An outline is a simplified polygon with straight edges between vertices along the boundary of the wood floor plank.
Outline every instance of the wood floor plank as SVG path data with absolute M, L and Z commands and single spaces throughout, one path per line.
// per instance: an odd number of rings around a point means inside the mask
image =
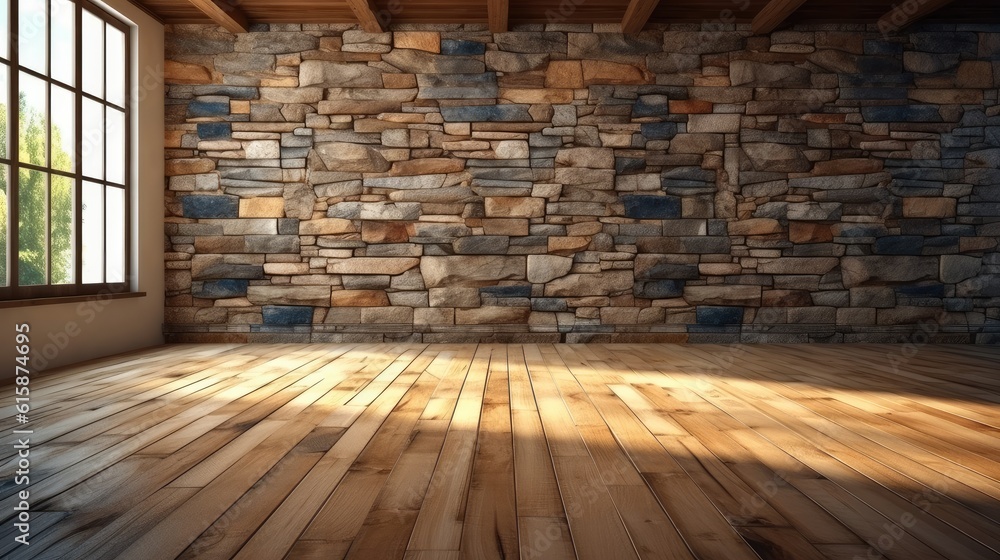
M 0 449 L 0 556 L 13 559 L 350 559 L 355 560 L 628 559 L 854 560 L 858 558 L 991 560 L 1000 556 L 1000 388 L 1000 349 L 927 344 L 912 351 L 896 345 L 856 345 L 402 344 L 186 344 L 157 347 L 71 366 L 37 377 L 32 384 L 31 547 L 14 543 L 15 449 Z M 0 390 L 0 413 L 12 413 L 10 387 Z M 0 429 L 15 428 L 9 414 L 0 418 Z

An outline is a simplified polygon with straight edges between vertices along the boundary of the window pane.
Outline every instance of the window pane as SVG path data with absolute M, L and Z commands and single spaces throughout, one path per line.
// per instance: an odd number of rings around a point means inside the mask
M 19 107 L 19 157 L 20 161 L 42 166 L 46 165 L 46 137 L 47 133 L 46 98 L 46 82 L 21 71 L 19 78 Z
M 106 244 L 107 248 L 106 279 L 108 283 L 124 282 L 125 244 L 125 198 L 123 189 L 109 186 L 106 192 Z
M 0 287 L 9 285 L 8 282 L 8 231 L 9 231 L 8 222 L 9 217 L 7 199 L 8 190 L 7 186 L 8 182 L 8 167 L 5 165 L 0 165 Z
M 10 114 L 8 100 L 9 91 L 8 72 L 8 66 L 0 63 L 0 157 L 7 158 L 8 130 L 7 124 Z
M 46 73 L 46 0 L 19 0 L 18 4 L 19 14 L 18 30 L 19 64 L 41 73 Z
M 52 24 L 50 39 L 51 46 L 50 75 L 54 78 L 70 85 L 74 84 L 75 75 L 74 36 L 74 3 L 69 0 L 52 0 L 50 17 Z
M 83 208 L 82 223 L 82 245 L 83 283 L 100 283 L 104 281 L 104 216 L 103 185 L 84 181 L 82 195 Z
M 83 174 L 89 177 L 103 178 L 105 130 L 104 117 L 104 105 L 84 97 L 83 102 L 83 113 L 82 118 L 83 122 L 81 154 Z
M 7 42 L 8 44 L 8 23 L 9 5 L 7 0 L 0 0 L 0 57 L 7 59 L 9 56 Z
M 75 121 L 74 117 L 75 97 L 73 92 L 52 84 L 50 92 L 52 97 L 51 106 L 51 165 L 53 169 L 69 172 L 74 171 L 75 150 L 74 141 L 74 131 Z
M 109 108 L 107 108 L 107 136 L 106 140 L 107 162 L 106 177 L 109 182 L 124 184 L 125 163 L 125 117 L 124 112 Z
M 104 72 L 104 21 L 84 9 L 82 25 L 82 43 L 83 65 L 82 85 L 85 92 L 103 98 Z
M 123 32 L 107 24 L 106 31 L 106 45 L 107 61 L 106 70 L 107 74 L 106 99 L 110 102 L 124 107 L 125 93 L 125 37 Z
M 47 214 L 46 207 L 47 175 L 41 172 L 21 168 L 19 172 L 18 199 L 18 221 L 19 225 L 18 254 L 19 264 L 18 273 L 19 285 L 46 285 L 46 234 Z
M 67 284 L 73 282 L 74 269 L 73 251 L 74 247 L 73 238 L 74 227 L 73 221 L 74 192 L 72 179 L 52 174 L 51 179 L 50 206 L 50 244 L 51 256 L 50 271 L 52 284 Z

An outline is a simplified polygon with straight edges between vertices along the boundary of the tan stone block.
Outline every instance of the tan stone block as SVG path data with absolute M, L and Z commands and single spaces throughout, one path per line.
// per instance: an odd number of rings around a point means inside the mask
M 194 245 L 196 252 L 200 254 L 216 254 L 243 253 L 247 250 L 244 236 L 200 236 L 195 238 Z
M 294 275 L 309 274 L 309 263 L 264 263 L 264 270 L 265 274 L 274 275 Z
M 706 276 L 718 276 L 737 275 L 742 272 L 742 266 L 736 263 L 701 263 L 699 266 L 699 273 Z
M 187 132 L 183 130 L 167 130 L 164 137 L 165 143 L 165 148 L 180 148 L 182 144 L 183 138 Z
M 393 35 L 395 48 L 400 49 L 412 49 L 436 53 L 440 53 L 440 46 L 441 42 L 440 33 L 434 32 L 396 31 Z
M 525 219 L 486 218 L 482 220 L 482 226 L 486 235 L 519 236 L 525 236 L 529 235 L 529 220 Z
M 712 102 L 701 100 L 669 100 L 669 109 L 670 113 L 685 114 L 703 114 L 712 113 L 714 105 Z
M 455 323 L 454 315 L 455 317 L 454 309 L 446 308 L 418 308 L 414 310 L 414 324 L 437 325 L 450 325 Z
M 951 198 L 940 198 L 910 197 L 903 199 L 903 216 L 909 218 L 939 218 L 952 217 L 956 215 L 956 200 Z
M 963 61 L 960 64 L 956 74 L 955 85 L 960 88 L 989 88 L 994 87 L 993 72 L 993 67 L 989 61 Z
M 768 234 L 780 233 L 783 229 L 780 223 L 776 220 L 768 218 L 754 218 L 728 223 L 728 229 L 729 235 L 738 236 L 769 235 Z
M 230 112 L 233 114 L 249 114 L 251 109 L 251 105 L 250 101 L 246 100 L 230 100 Z
M 501 88 L 499 97 L 514 103 L 541 104 L 567 104 L 572 103 L 574 96 L 574 89 L 537 88 L 529 89 Z
M 444 133 L 451 136 L 471 136 L 471 123 L 444 123 Z
M 382 76 L 384 87 L 388 89 L 409 89 L 417 87 L 417 82 L 415 74 L 405 74 L 383 73 Z
M 188 158 L 186 159 L 174 159 L 165 161 L 165 175 L 169 177 L 178 175 L 199 174 L 207 173 L 215 170 L 215 164 L 211 159 Z
M 464 160 L 453 158 L 425 158 L 394 162 L 389 173 L 395 176 L 411 176 L 454 173 L 459 173 L 465 169 L 465 164 Z
M 793 243 L 823 243 L 832 241 L 834 237 L 831 224 L 796 221 L 791 221 L 789 224 L 789 240 Z
M 406 224 L 393 222 L 374 222 L 370 221 L 364 223 L 362 227 L 362 240 L 367 243 L 403 243 L 408 241 L 409 237 Z
M 349 259 L 328 262 L 327 273 L 333 274 L 391 275 L 397 275 L 421 265 L 421 259 L 415 258 L 398 258 L 357 257 Z
M 576 89 L 585 87 L 583 73 L 582 65 L 580 61 L 551 61 L 546 70 L 544 84 L 546 88 L 569 88 Z
M 489 324 L 523 324 L 527 321 L 531 311 L 529 307 L 482 307 L 470 309 L 455 309 L 455 323 L 459 325 L 466 324 L 470 325 Z
M 582 65 L 583 78 L 585 86 L 601 84 L 647 84 L 653 82 L 653 75 L 646 70 L 632 65 L 602 60 L 583 60 Z
M 572 255 L 586 249 L 589 245 L 591 241 L 591 237 L 548 237 L 548 253 L 556 255 Z
M 334 235 L 346 233 L 357 233 L 358 229 L 351 220 L 336 218 L 324 218 L 322 219 L 308 220 L 300 222 L 299 235 Z
M 865 158 L 844 158 L 832 160 L 816 162 L 811 174 L 815 176 L 834 176 L 843 175 L 876 173 L 882 171 L 884 163 L 880 160 Z
M 241 199 L 239 203 L 239 216 L 247 218 L 283 217 L 284 213 L 284 199 L 279 197 L 257 197 L 259 198 Z
M 212 74 L 209 69 L 201 65 L 185 63 L 170 60 L 166 60 L 164 64 L 164 83 L 169 84 L 212 84 Z
M 684 298 L 688 303 L 696 305 L 704 304 L 711 305 L 733 305 L 756 306 L 760 305 L 762 289 L 760 286 L 738 285 L 711 285 L 707 286 L 685 286 L 684 291 Z
M 487 217 L 509 217 L 530 218 L 543 216 L 545 212 L 545 200 L 540 198 L 504 197 L 487 197 L 485 200 L 485 212 Z
M 388 296 L 384 290 L 334 290 L 331 295 L 331 307 L 382 307 L 389 306 L 390 302 Z

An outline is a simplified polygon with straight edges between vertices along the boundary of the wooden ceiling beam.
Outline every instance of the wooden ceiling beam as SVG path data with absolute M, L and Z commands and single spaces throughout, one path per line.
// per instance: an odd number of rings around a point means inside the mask
M 380 33 L 385 31 L 377 15 L 377 9 L 371 0 L 347 0 L 347 4 L 358 20 L 363 30 L 370 33 Z
M 807 0 L 771 0 L 753 19 L 751 23 L 751 29 L 753 34 L 767 34 L 771 32 L 779 26 Z
M 487 6 L 488 8 L 488 19 L 490 31 L 494 33 L 503 33 L 508 31 L 509 27 L 509 0 L 488 0 Z
M 622 32 L 626 34 L 635 34 L 641 32 L 649 20 L 660 0 L 631 0 L 627 8 L 622 21 Z
M 241 9 L 222 0 L 189 0 L 189 2 L 218 24 L 233 33 L 246 33 L 249 29 L 249 21 L 247 16 Z
M 897 31 L 914 23 L 918 20 L 941 8 L 955 0 L 929 0 L 917 1 L 909 0 L 911 1 L 902 2 L 880 18 L 878 21 L 878 27 L 881 33 L 885 34 Z

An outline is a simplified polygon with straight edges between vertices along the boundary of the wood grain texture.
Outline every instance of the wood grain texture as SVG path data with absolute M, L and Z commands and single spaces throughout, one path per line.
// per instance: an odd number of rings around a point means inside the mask
M 661 0 L 631 0 L 626 10 L 622 20 L 622 32 L 628 34 L 635 34 L 640 32 L 645 26 Z
M 989 560 L 1000 556 L 1000 466 L 995 459 L 1000 440 L 1000 347 L 925 346 L 900 365 L 898 346 L 532 345 L 224 345 L 164 346 L 69 367 L 33 381 L 32 534 L 31 547 L 13 546 L 12 512 L 17 500 L 11 449 L 4 449 L 0 489 L 0 554 L 6 559 L 232 559 L 333 558 L 372 559 L 699 558 L 836 560 L 854 558 Z M 0 408 L 0 429 L 14 429 L 12 405 Z M 12 389 L 4 388 L 0 398 L 13 403 Z
M 189 0 L 189 2 L 211 19 L 232 33 L 246 33 L 249 29 L 249 20 L 245 13 L 236 5 L 229 4 L 223 0 Z
M 771 0 L 753 19 L 751 25 L 752 32 L 755 34 L 767 34 L 774 30 L 792 15 L 806 0 Z
M 494 33 L 502 33 L 508 31 L 509 25 L 509 0 L 487 0 L 488 20 L 490 31 Z
M 935 12 L 952 3 L 955 0 L 922 0 L 915 2 L 904 2 L 897 5 L 893 5 L 892 9 L 878 19 L 878 29 L 884 33 L 897 31 L 912 24 L 934 12 Z
M 376 14 L 378 9 L 371 0 L 346 0 L 347 4 L 358 20 L 362 29 L 367 32 L 372 33 L 379 33 L 384 31 L 382 24 Z

